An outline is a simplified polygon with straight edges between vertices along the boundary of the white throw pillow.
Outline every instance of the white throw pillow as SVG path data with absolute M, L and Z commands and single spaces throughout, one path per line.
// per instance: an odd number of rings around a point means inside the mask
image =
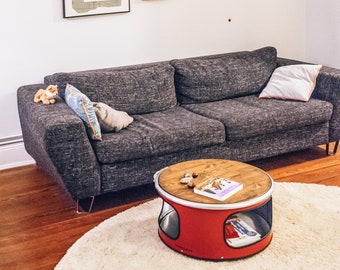
M 93 102 L 93 106 L 101 128 L 104 132 L 118 131 L 126 127 L 133 122 L 133 118 L 123 111 L 119 111 L 112 108 L 106 104 L 104 103 L 97 102 Z
M 287 99 L 303 101 L 308 101 L 315 87 L 317 77 L 323 65 L 298 64 L 300 65 L 294 65 L 282 66 L 275 69 L 266 87 L 264 88 L 259 97 L 262 98 L 268 98 Z

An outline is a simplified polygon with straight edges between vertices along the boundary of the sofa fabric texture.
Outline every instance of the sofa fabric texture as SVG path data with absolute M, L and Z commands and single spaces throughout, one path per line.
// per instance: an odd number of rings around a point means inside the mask
M 296 101 L 292 101 L 272 99 L 261 99 L 256 95 L 249 95 L 247 96 L 207 103 L 187 104 L 183 105 L 183 107 L 193 112 L 222 122 L 226 128 L 227 140 L 237 140 L 270 133 L 281 132 L 293 129 L 298 127 L 312 125 L 329 121 L 332 115 L 333 107 L 329 102 L 313 99 L 307 103 Z
M 303 63 L 296 60 L 278 58 L 274 47 L 265 47 L 257 50 L 228 53 L 128 66 L 73 72 L 60 72 L 44 77 L 44 84 L 27 85 L 19 88 L 17 93 L 19 114 L 26 150 L 46 172 L 51 174 L 70 194 L 76 200 L 150 183 L 152 183 L 154 173 L 169 165 L 190 159 L 211 158 L 231 159 L 247 162 L 340 140 L 340 70 L 327 67 L 322 68 L 316 81 L 314 92 L 308 102 L 258 98 L 261 92 L 267 84 L 274 70 L 278 67 Z M 134 120 L 123 125 L 121 130 L 101 129 L 101 141 L 92 139 L 87 133 L 86 123 L 65 103 L 65 89 L 67 84 L 73 85 L 94 104 L 105 104 L 105 108 L 125 112 Z M 60 95 L 54 105 L 46 105 L 34 103 L 33 98 L 37 89 L 44 88 L 50 84 L 58 84 Z
M 275 48 L 271 47 L 266 47 L 261 49 L 250 52 L 244 52 L 232 54 L 217 55 L 199 58 L 194 58 L 183 60 L 174 60 L 170 63 L 176 68 L 175 80 L 178 98 L 179 102 L 183 104 L 190 103 L 199 103 L 215 101 L 256 93 L 260 91 L 266 84 L 277 65 L 277 53 Z
M 174 68 L 168 63 L 162 63 L 158 64 L 152 64 L 149 66 L 144 66 L 138 69 L 134 67 L 125 70 L 115 69 L 110 69 L 99 71 L 90 71 L 66 73 L 58 73 L 45 77 L 45 83 L 50 85 L 53 80 L 62 90 L 67 83 L 71 84 L 78 88 L 82 93 L 89 97 L 92 102 L 103 102 L 117 110 L 124 111 L 130 114 L 142 114 L 151 112 L 162 111 L 173 107 L 177 105 L 176 95 L 173 77 L 174 75 Z
M 168 153 L 184 151 L 189 149 L 221 144 L 225 143 L 225 129 L 223 124 L 219 121 L 207 118 L 191 112 L 181 107 L 177 106 L 166 111 L 152 113 L 134 116 L 135 120 L 127 129 L 121 130 L 121 132 L 112 134 L 108 133 L 104 134 L 102 143 L 93 142 L 93 147 L 97 155 L 98 161 L 105 164 L 120 161 L 124 161 L 133 159 L 157 156 L 163 155 Z

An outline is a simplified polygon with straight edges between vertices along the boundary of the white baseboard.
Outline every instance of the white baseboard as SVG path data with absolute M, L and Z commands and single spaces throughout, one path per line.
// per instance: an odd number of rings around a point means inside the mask
M 36 163 L 35 162 L 33 158 L 27 153 L 24 147 L 24 143 L 22 142 L 15 142 L 17 143 L 13 143 L 6 145 L 1 145 L 0 148 L 0 170 L 2 170 L 16 167 L 28 165 Z

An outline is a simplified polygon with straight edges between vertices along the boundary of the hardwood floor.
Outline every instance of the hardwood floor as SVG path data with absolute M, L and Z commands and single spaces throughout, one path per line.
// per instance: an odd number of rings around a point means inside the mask
M 152 185 L 127 191 L 110 194 L 96 198 L 93 212 L 89 214 L 77 214 L 75 210 L 75 202 L 41 170 L 34 165 L 0 171 L 0 259 L 0 269 L 53 269 L 71 245 L 86 232 L 104 220 L 126 209 L 157 196 Z M 310 149 L 254 162 L 252 164 L 261 168 L 270 173 L 274 180 L 280 182 L 298 182 L 340 186 L 340 155 L 329 156 L 325 155 L 325 147 L 316 147 Z

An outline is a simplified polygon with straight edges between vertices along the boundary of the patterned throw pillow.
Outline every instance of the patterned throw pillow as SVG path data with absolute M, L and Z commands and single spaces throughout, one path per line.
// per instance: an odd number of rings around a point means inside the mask
M 97 140 L 101 141 L 102 137 L 99 123 L 94 110 L 93 105 L 89 98 L 85 95 L 79 90 L 75 87 L 67 83 L 65 91 L 65 100 L 69 107 L 85 122 L 89 135 L 93 140 Z
M 300 65 L 294 65 L 282 66 L 276 69 L 273 73 L 267 85 L 260 94 L 260 98 L 268 98 L 285 99 L 303 101 L 307 102 L 310 98 L 313 91 L 315 87 L 317 77 L 323 65 L 298 64 Z

